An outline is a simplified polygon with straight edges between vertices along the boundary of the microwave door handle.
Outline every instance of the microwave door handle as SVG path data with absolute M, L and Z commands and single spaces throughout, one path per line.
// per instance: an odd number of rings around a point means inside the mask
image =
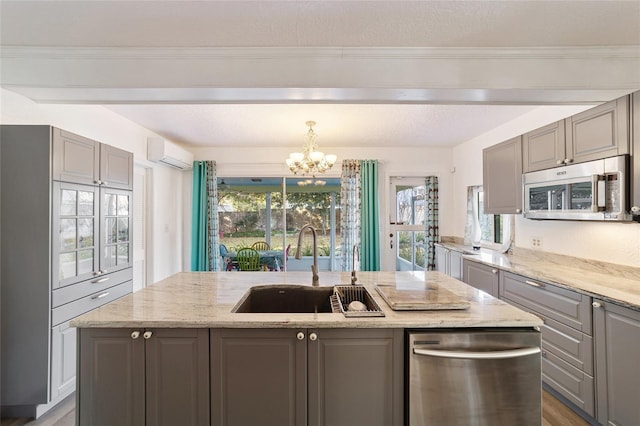
M 593 192 L 594 190 L 593 198 L 592 211 L 594 212 L 603 211 L 606 207 L 606 183 L 604 175 L 593 175 L 592 179 L 593 181 Z

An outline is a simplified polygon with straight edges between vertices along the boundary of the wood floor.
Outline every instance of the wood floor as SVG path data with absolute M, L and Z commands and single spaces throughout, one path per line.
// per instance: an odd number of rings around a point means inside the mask
M 44 416 L 37 420 L 30 421 L 29 419 L 2 419 L 1 426 L 75 426 L 75 401 L 74 394 L 62 403 Z M 543 389 L 543 413 L 542 426 L 590 426 L 588 423 L 548 392 Z

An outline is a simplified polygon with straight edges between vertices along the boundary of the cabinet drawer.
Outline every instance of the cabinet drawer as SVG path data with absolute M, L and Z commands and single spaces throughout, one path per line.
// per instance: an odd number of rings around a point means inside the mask
M 63 287 L 52 291 L 52 307 L 55 308 L 62 305 L 117 285 L 126 281 L 132 280 L 132 267 L 126 269 L 103 275 L 97 276 L 79 283 L 72 285 Z
M 572 328 L 550 319 L 544 317 L 544 326 L 541 327 L 542 345 L 543 349 L 551 352 L 565 361 L 588 374 L 593 376 L 593 344 L 592 337 L 585 334 Z
M 542 315 L 591 335 L 592 327 L 590 297 L 573 291 L 547 284 L 508 272 L 503 272 L 500 282 L 500 294 L 501 298 L 517 303 Z
M 593 377 L 579 370 L 548 351 L 543 350 L 542 361 L 542 380 L 577 406 L 590 415 L 594 417 L 594 381 Z
M 132 281 L 128 281 L 95 293 L 74 301 L 52 309 L 52 325 L 54 326 L 69 320 L 103 305 L 128 294 L 132 292 Z

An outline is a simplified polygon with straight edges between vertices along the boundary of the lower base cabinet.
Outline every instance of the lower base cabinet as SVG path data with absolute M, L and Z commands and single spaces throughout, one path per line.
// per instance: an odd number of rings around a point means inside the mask
M 247 425 L 276 426 L 290 425 L 331 426 L 349 425 L 386 426 L 403 424 L 403 331 L 372 329 L 276 329 L 230 330 L 211 331 L 212 425 L 239 426 Z
M 467 259 L 463 259 L 463 274 L 462 281 L 497 298 L 499 294 L 500 277 L 498 269 L 493 267 L 476 262 Z
M 209 425 L 209 407 L 209 329 L 79 329 L 79 371 L 77 401 L 77 424 L 94 426 L 107 425 Z
M 640 420 L 640 398 L 638 394 L 638 387 L 640 383 L 640 371 L 637 366 L 640 359 L 640 311 L 634 310 L 612 303 L 594 299 L 593 309 L 596 368 L 597 412 L 597 420 L 603 425 L 614 425 L 618 426 L 633 425 L 638 425 Z

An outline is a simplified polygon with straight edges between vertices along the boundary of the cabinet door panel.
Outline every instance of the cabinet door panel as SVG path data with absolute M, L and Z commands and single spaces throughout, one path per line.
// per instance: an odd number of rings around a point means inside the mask
M 51 400 L 67 395 L 75 389 L 76 369 L 76 357 L 77 337 L 76 328 L 69 326 L 69 321 L 52 329 L 51 348 Z
M 100 219 L 101 226 L 100 231 L 100 270 L 104 273 L 121 270 L 132 265 L 132 216 L 133 210 L 132 191 L 107 188 L 100 189 L 100 197 L 102 201 Z
M 160 329 L 156 330 L 146 330 L 154 333 L 145 341 L 146 367 L 146 414 L 147 424 L 156 425 L 193 425 L 209 425 L 209 335 L 206 329 Z
M 211 341 L 212 425 L 229 426 L 257 425 L 268 426 L 305 425 L 307 421 L 307 348 L 306 331 L 281 329 L 273 330 L 259 329 L 261 330 L 211 330 Z M 295 338 L 298 331 L 305 335 L 302 341 Z
M 133 154 L 129 152 L 107 145 L 101 144 L 100 169 L 100 178 L 102 185 L 114 188 L 129 189 L 133 189 Z
M 468 284 L 489 294 L 495 297 L 498 297 L 499 289 L 499 274 L 497 269 L 492 267 L 465 259 L 463 259 L 463 281 Z
M 463 272 L 463 264 L 462 253 L 454 250 L 451 250 L 449 254 L 449 272 L 450 276 L 458 280 L 462 280 Z
M 523 135 L 523 171 L 528 172 L 550 168 L 558 166 L 558 161 L 565 160 L 565 130 L 564 121 L 559 121 L 527 133 Z
M 609 302 L 600 302 L 602 307 L 594 309 L 597 387 L 598 391 L 598 421 L 604 425 L 631 425 L 636 424 L 640 418 L 640 406 L 638 394 L 638 385 L 640 381 L 640 371 L 637 364 L 640 359 L 640 311 L 632 310 Z
M 449 274 L 449 267 L 448 263 L 450 250 L 442 246 L 436 245 L 435 248 L 435 252 L 436 270 L 445 274 Z
M 567 156 L 575 162 L 581 162 L 625 154 L 629 152 L 628 116 L 629 112 L 629 102 L 627 96 L 621 98 L 596 107 L 575 115 L 566 120 L 567 144 Z
M 403 364 L 402 359 L 402 332 L 393 330 L 332 330 L 322 329 L 308 331 L 317 334 L 317 340 L 309 340 L 309 426 L 331 425 L 336 426 L 368 425 L 373 426 L 401 425 L 403 420 L 402 387 Z
M 100 153 L 100 143 L 53 127 L 53 178 L 54 180 L 94 185 L 98 177 L 98 173 Z
M 142 336 L 134 339 L 130 336 L 134 329 L 80 329 L 80 351 L 77 416 L 80 425 L 105 426 L 119 425 L 124 426 L 141 426 L 145 424 L 144 395 L 145 382 L 144 367 L 144 341 Z
M 64 182 L 54 182 L 52 198 L 53 202 L 52 215 L 52 287 L 57 288 L 80 282 L 96 275 L 99 268 L 99 222 L 99 190 L 93 186 L 72 184 Z
M 484 213 L 489 214 L 516 214 L 522 212 L 522 138 L 519 136 L 511 140 L 483 149 L 483 177 L 484 199 Z

